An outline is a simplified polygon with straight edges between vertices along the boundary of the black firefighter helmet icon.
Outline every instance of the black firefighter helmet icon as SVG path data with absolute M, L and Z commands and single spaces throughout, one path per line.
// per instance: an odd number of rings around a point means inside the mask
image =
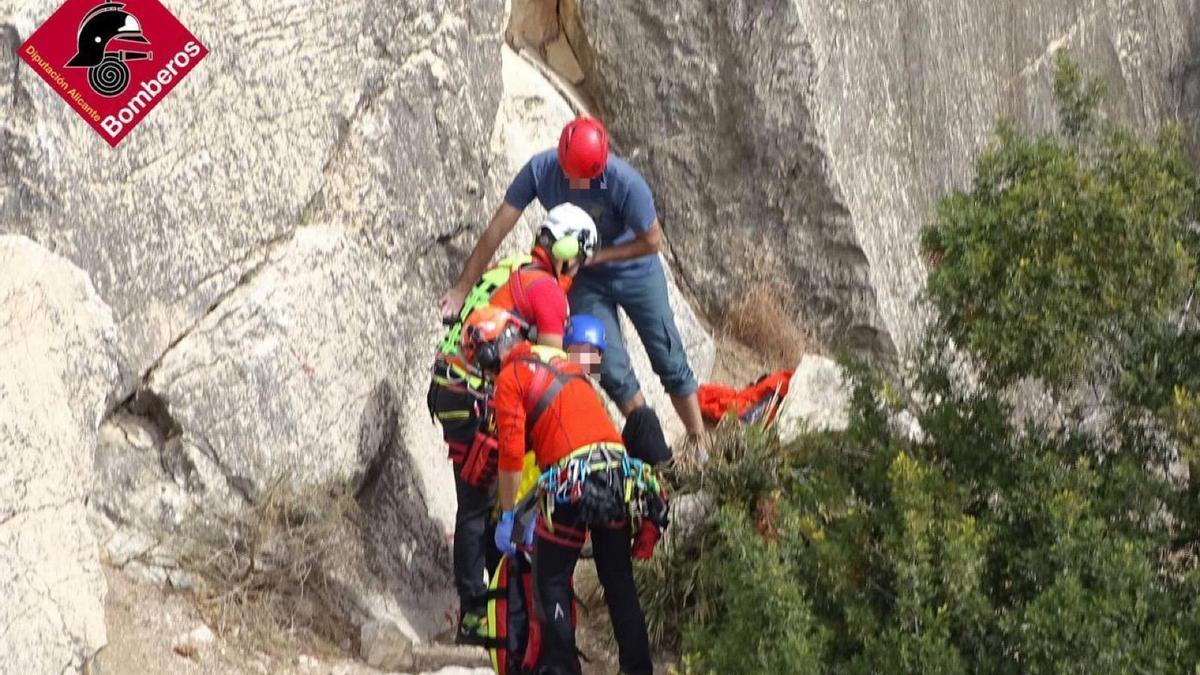
M 130 71 L 125 61 L 152 59 L 152 52 L 126 49 L 107 50 L 111 41 L 150 45 L 149 41 L 142 33 L 141 26 L 137 18 L 124 10 L 125 5 L 117 2 L 105 2 L 92 9 L 81 21 L 78 33 L 78 51 L 65 67 L 88 68 L 88 83 L 96 93 L 106 97 L 115 97 L 126 89 L 130 80 Z

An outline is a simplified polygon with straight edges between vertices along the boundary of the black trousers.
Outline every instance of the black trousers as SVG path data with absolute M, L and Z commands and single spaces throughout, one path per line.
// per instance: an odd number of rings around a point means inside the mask
M 453 463 L 457 502 L 453 548 L 453 561 L 455 584 L 462 611 L 482 610 L 486 604 L 487 586 L 484 581 L 485 570 L 493 571 L 501 558 L 493 540 L 494 525 L 491 521 L 492 509 L 496 502 L 496 483 L 481 488 L 469 485 L 461 479 L 461 464 Z M 439 385 L 435 382 L 430 386 L 427 402 L 431 413 L 439 418 L 445 442 L 470 446 L 480 425 L 476 399 L 469 394 Z
M 628 675 L 649 675 L 653 670 L 646 625 L 633 577 L 629 525 L 619 527 L 590 527 L 595 563 L 617 642 L 622 672 Z M 561 544 L 539 536 L 535 543 L 533 559 L 535 610 L 542 627 L 542 644 L 538 664 L 540 673 L 558 675 L 577 675 L 581 673 L 571 615 L 573 595 L 571 581 L 579 556 L 579 548 Z M 582 531 L 589 529 L 586 523 L 580 523 L 578 509 L 575 505 L 562 505 L 555 508 L 552 519 L 554 523 Z
M 462 481 L 459 475 L 459 466 L 455 464 L 455 479 L 457 502 L 456 522 L 453 545 L 453 560 L 455 583 L 462 611 L 481 611 L 486 605 L 485 595 L 488 589 L 484 579 L 485 568 L 489 573 L 494 571 L 500 560 L 500 552 L 495 548 L 494 537 L 495 525 L 491 517 L 496 500 L 496 486 L 494 482 L 487 488 L 476 488 Z

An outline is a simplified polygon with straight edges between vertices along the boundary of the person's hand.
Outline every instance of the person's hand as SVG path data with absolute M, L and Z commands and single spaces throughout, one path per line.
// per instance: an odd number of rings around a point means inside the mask
M 699 472 L 709 460 L 709 452 L 710 440 L 707 432 L 699 434 L 688 434 L 679 445 L 674 454 L 673 463 L 676 470 L 686 473 Z
M 443 319 L 454 317 L 461 311 L 466 295 L 467 294 L 456 287 L 452 287 L 443 294 L 438 300 L 438 307 Z
M 582 266 L 585 267 L 589 267 L 605 263 L 607 260 L 606 254 L 608 250 L 600 248 L 591 256 L 585 259 Z
M 689 444 L 692 447 L 696 461 L 701 465 L 707 464 L 710 458 L 711 442 L 711 437 L 709 433 L 705 432 L 700 433 L 688 436 Z
M 497 549 L 502 553 L 510 556 L 516 554 L 516 548 L 512 541 L 512 537 L 514 524 L 514 513 L 512 510 L 502 512 L 496 527 L 494 539 Z

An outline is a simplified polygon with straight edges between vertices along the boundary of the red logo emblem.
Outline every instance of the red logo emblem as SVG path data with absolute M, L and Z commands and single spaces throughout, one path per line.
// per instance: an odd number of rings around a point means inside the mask
M 19 55 L 30 66 L 83 118 L 114 148 L 207 54 L 207 49 L 157 0 L 68 0 L 20 46 Z

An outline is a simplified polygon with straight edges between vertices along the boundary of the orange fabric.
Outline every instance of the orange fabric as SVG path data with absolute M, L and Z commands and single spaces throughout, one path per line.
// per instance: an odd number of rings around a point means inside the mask
M 704 419 L 711 422 L 719 422 L 727 412 L 734 408 L 738 390 L 729 386 L 714 384 L 702 384 L 697 391 L 700 410 Z
M 762 378 L 754 384 L 739 390 L 724 385 L 706 384 L 699 388 L 698 397 L 702 415 L 707 421 L 718 422 L 729 412 L 740 418 L 752 411 L 755 406 L 768 402 L 771 398 L 775 398 L 775 404 L 767 411 L 765 416 L 768 422 L 773 420 L 779 404 L 787 393 L 792 371 L 779 371 Z
M 611 420 L 597 392 L 587 381 L 571 380 L 563 387 L 530 432 L 529 445 L 534 451 L 539 468 L 543 470 L 577 449 L 595 443 L 606 442 L 621 443 L 621 435 Z M 526 396 L 540 367 L 518 360 L 534 354 L 528 343 L 521 343 L 509 353 L 496 380 L 495 398 L 497 431 L 500 445 L 499 470 L 509 472 L 521 472 L 527 445 L 526 426 L 527 416 L 537 404 L 536 400 L 526 402 Z M 583 374 L 583 369 L 561 358 L 553 363 L 561 372 Z

